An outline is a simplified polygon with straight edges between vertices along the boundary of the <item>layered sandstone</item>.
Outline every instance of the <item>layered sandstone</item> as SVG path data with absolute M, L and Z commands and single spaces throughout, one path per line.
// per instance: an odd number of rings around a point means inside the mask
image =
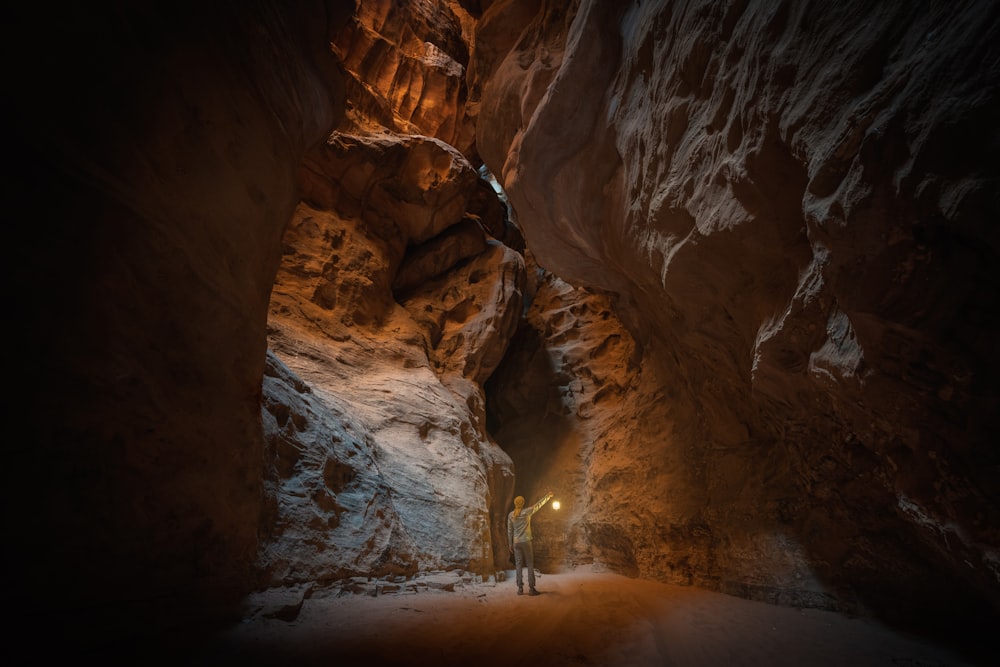
M 515 476 L 509 459 L 486 431 L 483 384 L 503 358 L 520 318 L 527 276 L 522 255 L 501 241 L 517 241 L 498 195 L 460 151 L 440 137 L 458 141 L 463 121 L 465 41 L 452 9 L 441 3 L 368 3 L 330 46 L 365 90 L 348 86 L 348 113 L 336 132 L 307 156 L 299 173 L 302 200 L 282 239 L 283 256 L 272 294 L 267 337 L 280 373 L 264 384 L 266 440 L 275 451 L 290 455 L 267 465 L 268 499 L 273 510 L 261 553 L 262 587 L 320 585 L 351 576 L 410 576 L 422 571 L 460 569 L 491 577 L 506 558 L 505 518 Z M 368 105 L 376 97 L 391 115 Z M 446 51 L 455 56 L 443 64 L 439 56 Z
M 435 2 L 412 3 L 214 3 L 209 7 L 14 9 L 6 21 L 12 129 L 10 208 L 15 255 L 15 381 L 27 380 L 28 410 L 15 401 L 11 422 L 28 427 L 5 464 L 9 570 L 17 574 L 13 604 L 25 623 L 54 621 L 65 645 L 173 640 L 236 617 L 246 593 L 284 584 L 296 595 L 345 576 L 400 575 L 438 568 L 488 572 L 506 562 L 502 521 L 514 491 L 535 497 L 552 486 L 565 508 L 537 517 L 541 566 L 594 561 L 630 575 L 696 584 L 781 603 L 920 614 L 936 625 L 996 620 L 1000 587 L 996 447 L 997 214 L 998 10 L 992 3 L 641 2 Z M 511 210 L 489 185 L 490 170 L 507 189 Z
M 356 13 L 331 43 L 331 48 L 344 64 L 348 74 L 348 105 L 343 124 L 396 133 L 427 135 L 443 140 L 467 154 L 474 150 L 475 128 L 466 108 L 467 95 L 465 82 L 473 22 L 467 12 L 457 3 L 426 1 L 400 3 L 387 0 L 375 0 L 358 4 Z
M 932 607 L 931 599 L 972 599 L 995 607 L 1000 593 L 997 464 L 991 418 L 997 407 L 995 231 L 997 169 L 987 155 L 997 136 L 987 120 L 998 112 L 997 10 L 990 2 L 934 8 L 905 4 L 708 2 L 581 3 L 568 10 L 552 3 L 493 2 L 477 26 L 478 148 L 503 183 L 538 262 L 567 281 L 618 294 L 616 311 L 636 339 L 644 378 L 624 406 L 610 403 L 623 427 L 612 436 L 568 422 L 555 444 L 539 438 L 536 448 L 608 447 L 621 466 L 578 465 L 579 516 L 610 516 L 607 530 L 591 530 L 582 549 L 640 575 L 689 580 L 765 599 L 899 609 L 900 600 Z M 535 477 L 565 474 L 561 463 L 547 462 Z M 652 420 L 643 406 L 664 402 Z

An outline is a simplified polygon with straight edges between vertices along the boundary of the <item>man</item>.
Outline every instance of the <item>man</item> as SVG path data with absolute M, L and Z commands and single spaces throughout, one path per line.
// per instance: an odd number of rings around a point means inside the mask
M 532 515 L 539 510 L 555 495 L 550 491 L 540 500 L 526 511 L 524 507 L 525 500 L 523 496 L 517 496 L 514 500 L 514 510 L 508 514 L 507 523 L 507 530 L 509 546 L 515 557 L 517 595 L 523 595 L 522 567 L 527 566 L 529 589 L 529 595 L 535 596 L 539 594 L 535 587 L 535 580 L 533 560 L 532 535 L 530 521 Z

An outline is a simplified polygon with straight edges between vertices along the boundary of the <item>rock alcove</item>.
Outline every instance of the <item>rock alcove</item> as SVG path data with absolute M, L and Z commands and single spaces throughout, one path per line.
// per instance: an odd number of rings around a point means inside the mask
M 727 2 L 310 2 L 289 8 L 264 0 L 252 3 L 104 5 L 49 15 L 18 8 L 7 23 L 11 143 L 8 209 L 14 236 L 14 418 L 20 425 L 5 470 L 7 554 L 24 620 L 58 623 L 67 646 L 97 635 L 204 632 L 232 618 L 254 590 L 324 586 L 356 576 L 377 577 L 456 569 L 488 577 L 507 562 L 503 520 L 512 497 L 557 489 L 564 509 L 540 519 L 539 566 L 547 570 L 594 562 L 632 577 L 693 585 L 777 604 L 871 614 L 921 630 L 973 636 L 997 621 L 1000 591 L 997 430 L 997 131 L 1000 28 L 996 3 Z

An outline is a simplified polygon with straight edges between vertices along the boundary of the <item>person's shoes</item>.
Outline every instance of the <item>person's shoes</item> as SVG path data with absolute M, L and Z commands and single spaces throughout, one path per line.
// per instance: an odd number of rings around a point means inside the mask
M 523 595 L 523 588 L 519 587 L 518 587 L 517 591 L 517 595 Z
M 531 588 L 529 591 L 529 595 L 534 596 L 540 595 L 539 590 L 538 592 L 535 588 Z

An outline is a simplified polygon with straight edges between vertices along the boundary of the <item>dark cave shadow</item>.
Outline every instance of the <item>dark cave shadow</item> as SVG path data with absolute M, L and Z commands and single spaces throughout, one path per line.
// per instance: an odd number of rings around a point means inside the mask
M 852 580 L 848 586 L 840 573 L 829 568 L 813 568 L 813 573 L 838 600 L 831 610 L 848 616 L 871 618 L 897 633 L 941 646 L 973 664 L 992 667 L 998 664 L 997 638 L 1000 627 L 1000 608 L 982 591 L 969 582 L 951 573 L 947 564 L 935 562 L 932 554 L 920 546 L 920 537 L 912 527 L 901 522 L 895 525 L 897 532 L 888 541 L 897 552 L 897 556 L 889 555 L 885 562 L 892 562 L 894 557 L 911 567 L 915 565 L 922 569 L 922 577 L 912 575 L 892 581 L 876 577 Z M 841 545 L 809 543 L 794 530 L 790 532 L 808 554 L 810 563 L 833 563 L 842 559 Z M 920 585 L 919 589 L 907 584 L 918 580 Z M 779 606 L 797 606 L 784 600 Z M 849 527 L 839 534 L 852 534 Z M 909 560 L 903 560 L 900 554 L 906 554 Z

